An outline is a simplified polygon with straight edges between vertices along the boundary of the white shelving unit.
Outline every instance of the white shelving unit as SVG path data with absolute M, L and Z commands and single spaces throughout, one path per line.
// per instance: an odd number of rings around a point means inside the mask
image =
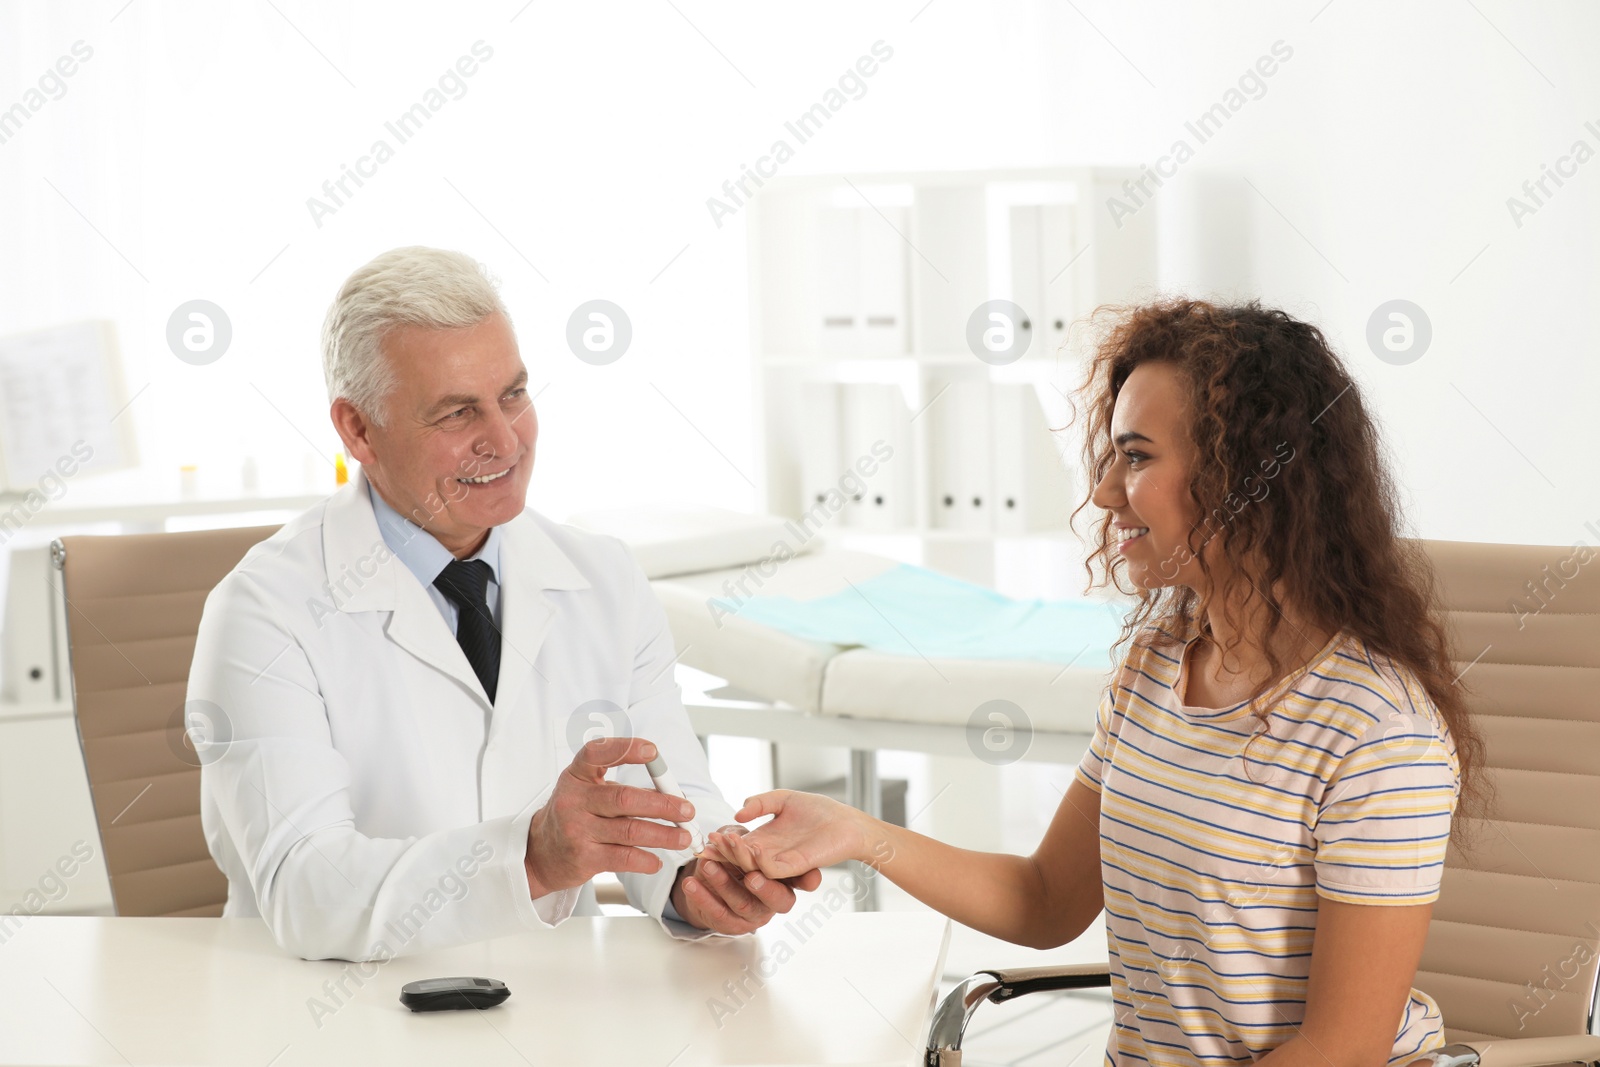
M 1059 544 L 1067 536 L 1066 515 L 1082 488 L 1067 448 L 1068 394 L 1081 378 L 1084 319 L 1098 306 L 1148 300 L 1157 285 L 1157 223 L 1153 207 L 1115 224 L 1103 204 L 1133 172 L 1106 168 L 805 177 L 772 181 L 750 208 L 751 315 L 764 502 L 767 511 L 803 520 L 809 515 L 837 536 L 911 539 L 923 563 L 986 584 L 994 584 L 996 552 Z M 1010 301 L 989 319 L 989 301 Z

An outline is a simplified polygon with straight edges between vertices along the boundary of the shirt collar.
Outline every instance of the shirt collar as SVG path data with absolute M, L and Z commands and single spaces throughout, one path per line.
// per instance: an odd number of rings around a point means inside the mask
M 380 533 L 386 545 L 417 579 L 424 588 L 432 587 L 435 580 L 455 556 L 423 528 L 398 513 L 369 483 L 367 487 Z M 491 567 L 492 579 L 499 585 L 501 532 L 499 527 L 491 527 L 483 545 L 468 559 L 481 559 Z

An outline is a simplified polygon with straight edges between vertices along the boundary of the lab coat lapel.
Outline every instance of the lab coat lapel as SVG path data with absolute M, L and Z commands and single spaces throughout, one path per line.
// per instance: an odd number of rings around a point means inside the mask
M 324 521 L 324 552 L 329 585 L 334 601 L 343 612 L 391 611 L 385 630 L 389 638 L 428 665 L 458 681 L 487 708 L 490 701 L 444 618 L 415 577 L 386 546 L 376 522 L 364 473 L 359 473 L 330 499 Z
M 481 683 L 443 615 L 411 573 L 407 570 L 403 579 L 397 583 L 397 601 L 386 628 L 387 635 L 399 645 L 426 663 L 458 681 L 487 709 L 490 703 Z
M 513 707 L 536 672 L 539 652 L 560 612 L 555 601 L 545 591 L 589 588 L 589 583 L 531 513 L 526 512 L 501 527 L 501 606 L 502 650 L 496 705 L 505 708 Z

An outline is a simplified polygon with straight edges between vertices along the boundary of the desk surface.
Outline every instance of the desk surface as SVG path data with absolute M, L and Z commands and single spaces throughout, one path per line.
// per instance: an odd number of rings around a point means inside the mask
M 924 913 L 862 913 L 829 909 L 825 896 L 806 895 L 797 910 L 748 938 L 676 943 L 647 917 L 573 918 L 556 928 L 382 963 L 305 962 L 281 952 L 258 920 L 36 917 L 0 930 L 0 1025 L 0 1064 L 250 1064 L 254 1067 L 357 1063 L 515 1065 L 617 1064 L 632 1067 L 691 1067 L 708 1064 L 914 1064 L 926 1036 L 949 935 L 947 919 Z M 499 978 L 513 991 L 509 1001 L 483 1012 L 410 1013 L 397 1000 L 402 983 L 457 974 Z

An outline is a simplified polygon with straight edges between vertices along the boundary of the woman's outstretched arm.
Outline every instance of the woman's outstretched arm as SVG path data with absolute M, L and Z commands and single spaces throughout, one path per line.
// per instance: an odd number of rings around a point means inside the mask
M 1030 857 L 963 850 L 871 817 L 857 810 L 816 794 L 779 790 L 751 797 L 735 817 L 743 823 L 771 814 L 775 818 L 745 836 L 713 834 L 712 845 L 731 861 L 772 878 L 784 878 L 847 860 L 857 860 L 873 867 L 923 903 L 972 928 L 1012 942 L 1038 948 L 1056 947 L 1081 935 L 1103 907 L 1099 847 L 1099 794 L 1074 778 L 1039 848 Z

